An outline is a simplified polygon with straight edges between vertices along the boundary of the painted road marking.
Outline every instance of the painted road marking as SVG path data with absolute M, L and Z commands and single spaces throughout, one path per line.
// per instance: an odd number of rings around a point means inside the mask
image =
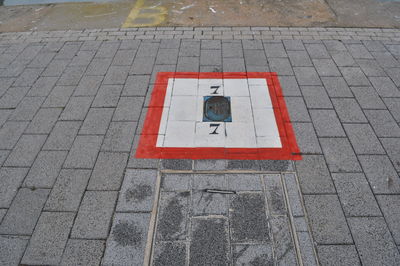
M 125 21 L 122 26 L 123 28 L 136 27 L 141 27 L 156 26 L 162 23 L 165 19 L 168 13 L 167 9 L 161 6 L 157 6 L 145 7 L 145 0 L 137 0 L 135 4 L 130 13 Z
M 136 156 L 140 158 L 181 158 L 206 159 L 300 159 L 299 151 L 276 73 L 174 73 L 162 72 L 158 75 Z M 207 99 L 215 99 L 215 104 L 207 105 Z M 212 110 L 206 110 L 206 106 Z

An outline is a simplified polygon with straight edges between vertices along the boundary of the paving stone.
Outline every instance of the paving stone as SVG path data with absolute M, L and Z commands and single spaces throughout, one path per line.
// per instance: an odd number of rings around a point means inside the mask
M 345 124 L 344 127 L 352 145 L 357 155 L 358 154 L 384 154 L 385 152 L 378 139 L 372 129 L 370 125 L 366 124 Z
M 314 130 L 312 123 L 293 123 L 292 125 L 295 132 L 298 145 L 302 154 L 316 153 L 318 154 L 322 153 L 322 151 L 319 144 L 318 139 Z
M 42 149 L 49 150 L 69 150 L 71 147 L 80 127 L 81 122 L 75 121 L 59 121 L 54 127 Z
M 71 97 L 69 102 L 68 103 L 65 107 L 63 112 L 60 117 L 59 120 L 84 120 L 93 100 L 93 97 Z
M 202 265 L 206 264 L 228 265 L 230 260 L 228 238 L 228 233 L 227 221 L 223 218 L 214 218 L 210 219 L 194 219 L 192 227 L 192 240 L 190 246 L 190 251 L 189 261 L 190 265 Z
M 358 157 L 367 178 L 370 184 L 372 189 L 375 194 L 395 194 L 400 192 L 400 179 L 388 157 L 383 155 L 367 155 L 363 156 Z
M 106 41 L 102 43 L 96 54 L 96 58 L 103 58 L 114 57 L 114 56 L 120 45 L 120 42 L 114 41 Z
M 163 159 L 162 161 L 161 159 L 162 169 L 181 170 L 191 170 L 192 168 L 192 160 L 176 159 Z
M 396 85 L 392 82 L 390 78 L 386 77 L 370 77 L 370 80 L 373 86 L 381 97 L 400 97 L 400 92 Z
M 380 66 L 385 67 L 399 67 L 399 62 L 388 52 L 370 52 L 377 61 Z
M 194 163 L 194 170 L 225 170 L 227 166 L 227 161 L 225 160 L 195 160 Z
M 304 99 L 308 108 L 332 108 L 332 105 L 328 95 L 327 94 L 325 90 L 322 86 L 302 86 L 300 87 L 304 97 Z
M 353 92 L 358 102 L 363 109 L 386 109 L 386 107 L 382 100 L 379 96 L 375 89 L 371 87 L 352 87 L 351 89 Z
M 231 238 L 233 242 L 265 242 L 270 240 L 268 223 L 265 215 L 259 215 L 265 213 L 266 209 L 264 196 L 260 193 L 240 193 L 231 197 L 229 210 L 230 212 L 230 218 Z
M 117 65 L 122 66 L 122 65 L 126 66 L 130 66 L 132 64 L 137 51 L 138 50 L 118 50 L 113 60 L 112 65 Z
M 190 174 L 163 174 L 162 176 L 161 183 L 161 187 L 162 191 L 171 191 L 169 192 L 178 191 L 186 191 L 191 189 L 190 187 L 192 175 Z
M 263 171 L 277 172 L 294 171 L 293 165 L 291 161 L 285 160 L 261 160 L 259 161 L 260 169 Z
M 285 173 L 287 174 L 283 174 L 283 179 L 285 180 L 287 196 L 289 200 L 290 209 L 293 216 L 304 216 L 303 205 L 301 199 L 299 195 L 298 183 L 297 183 L 295 174 L 291 173 Z
M 385 47 L 382 43 L 383 42 L 377 41 L 366 40 L 364 41 L 363 42 L 364 46 L 370 51 L 387 51 Z
M 150 77 L 147 75 L 134 75 L 132 76 L 128 76 L 128 77 L 125 83 L 124 88 L 122 92 L 122 96 L 145 96 L 148 88 Z
M 0 264 L 3 265 L 18 265 L 23 255 L 29 240 L 28 238 L 20 236 L 0 236 Z
M 94 166 L 103 138 L 102 136 L 77 136 L 70 151 L 66 160 L 63 167 L 70 168 L 91 168 Z
M 16 108 L 19 103 L 25 95 L 29 90 L 30 87 L 12 87 L 7 90 L 7 91 L 0 99 L 0 108 Z
M 153 206 L 155 187 L 157 176 L 157 171 L 154 170 L 137 169 L 133 170 L 127 170 L 125 176 L 123 183 L 121 188 L 120 195 L 117 206 L 117 211 L 124 212 L 128 211 L 143 212 L 149 212 L 152 210 Z
M 268 43 L 264 42 L 264 46 L 265 52 L 268 58 L 281 57 L 287 57 L 287 56 L 286 52 L 282 43 Z
M 70 62 L 70 60 L 68 59 L 65 59 L 61 60 L 52 60 L 42 74 L 42 76 L 46 76 L 57 77 L 61 76 L 63 72 L 67 66 Z
M 299 85 L 303 85 L 315 86 L 322 85 L 321 81 L 314 67 L 294 67 L 293 69 L 295 73 Z
M 398 138 L 383 138 L 382 137 L 381 142 L 393 164 L 397 171 L 400 171 L 400 139 Z
M 112 117 L 114 113 L 114 109 L 112 108 L 91 108 L 88 113 L 83 123 L 79 132 L 79 134 L 85 135 L 96 134 L 103 135 L 106 133 Z
M 62 258 L 61 265 L 89 265 L 93 266 L 100 265 L 103 254 L 105 247 L 105 241 L 99 240 L 81 240 L 69 239 L 67 244 Z
M 261 191 L 262 189 L 261 179 L 259 175 L 253 174 L 235 174 L 231 173 L 225 175 L 226 177 L 227 190 L 240 191 Z
M 321 138 L 320 143 L 324 154 L 329 168 L 331 172 L 360 172 L 361 169 L 354 152 L 349 142 L 346 138 Z
M 57 177 L 59 173 L 63 163 L 67 155 L 67 151 L 41 151 L 38 155 L 35 161 L 30 169 L 28 174 L 24 182 L 24 186 L 36 188 L 52 188 Z
M 359 67 L 340 67 L 340 71 L 342 72 L 344 78 L 349 86 L 370 86 L 370 82 Z
M 303 51 L 305 50 L 305 46 L 304 46 L 302 41 L 300 40 L 283 40 L 283 43 L 286 49 L 286 50 L 291 51 Z
M 165 240 L 169 241 L 174 240 L 184 240 L 188 238 L 188 226 L 189 220 L 188 216 L 189 208 L 190 192 L 164 192 L 160 194 L 159 210 L 159 214 L 156 233 L 156 240 Z M 193 242 L 193 236 L 192 239 Z
M 70 169 L 63 169 L 60 173 L 54 186 L 46 203 L 45 210 L 50 211 L 68 211 L 75 212 L 78 210 L 81 199 L 84 192 L 90 176 L 90 170 Z
M 29 96 L 45 96 L 49 95 L 49 94 L 54 87 L 58 79 L 58 77 L 39 77 L 27 94 Z
M 346 51 L 331 51 L 330 53 L 333 59 L 338 67 L 342 67 L 355 66 L 356 64 L 356 63 L 351 55 Z
M 102 150 L 109 151 L 117 151 L 128 152 L 130 151 L 137 123 L 133 122 L 112 122 L 109 128 L 105 137 L 104 142 L 102 146 Z
M 285 99 L 290 116 L 291 121 L 294 122 L 310 122 L 311 120 L 307 110 L 307 108 L 302 97 L 285 97 Z
M 85 76 L 87 75 L 83 76 L 75 90 L 73 95 L 76 96 L 95 96 L 103 80 L 103 76 Z
M 333 60 L 329 59 L 313 59 L 313 63 L 317 71 L 320 76 L 341 76 L 341 74 L 336 66 L 335 62 Z
M 102 85 L 99 90 L 92 104 L 92 107 L 116 107 L 123 87 L 119 85 Z
M 279 79 L 281 87 L 283 91 L 284 96 L 302 96 L 298 85 L 296 80 L 294 76 L 279 76 Z
M 0 149 L 12 149 L 15 145 L 21 136 L 27 126 L 29 122 L 17 122 L 9 121 L 4 124 L 4 125 L 0 130 Z
M 71 234 L 71 238 L 98 239 L 105 239 L 108 237 L 110 224 L 118 194 L 118 192 L 110 191 L 86 191 L 79 209 Z
M 12 114 L 13 110 L 11 109 L 0 109 L 0 126 L 3 126 L 6 121 L 7 121 L 8 117 Z
M 68 101 L 75 89 L 75 86 L 56 86 L 51 92 L 44 103 L 43 102 L 43 107 L 65 107 L 65 106 L 68 102 Z
M 23 264 L 58 264 L 60 261 L 65 247 L 75 214 L 71 213 L 53 212 L 55 213 L 43 212 L 40 218 L 27 248 L 21 262 Z
M 372 56 L 365 47 L 364 45 L 360 44 L 348 44 L 346 46 L 348 50 L 354 59 L 355 58 L 371 59 L 373 58 Z
M 363 173 L 349 173 L 347 174 L 332 174 L 332 177 L 335 182 L 335 185 L 346 217 L 355 216 L 379 216 L 381 215 L 380 211 L 373 194 L 365 177 Z
M 280 265 L 297 265 L 296 256 L 296 252 L 292 241 L 292 237 L 290 231 L 289 222 L 286 216 L 275 216 L 270 219 L 272 235 L 273 235 L 273 243 L 275 254 L 275 264 Z
M 46 135 L 23 135 L 17 143 L 15 147 L 9 156 L 4 164 L 6 166 L 11 166 L 30 167 L 32 164 L 44 143 L 47 137 Z
M 25 133 L 30 134 L 49 134 L 61 113 L 63 109 L 59 108 L 41 108 L 36 114 L 27 128 L 25 132 Z
M 162 39 L 160 43 L 159 49 L 168 49 L 179 48 L 180 46 L 181 41 L 178 39 Z
M 355 99 L 347 98 L 331 98 L 332 102 L 338 115 L 341 122 L 344 123 L 366 123 L 367 121 L 366 117 L 365 116 L 360 107 Z
M 70 66 L 85 66 L 89 65 L 91 61 L 95 54 L 95 51 L 83 50 L 82 51 L 78 51 L 77 53 L 72 59 L 69 65 Z
M 326 48 L 323 44 L 305 44 L 305 46 L 311 58 L 330 58 L 330 56 Z
M 60 78 L 57 82 L 57 85 L 62 85 L 69 86 L 78 85 L 79 82 L 85 71 L 86 67 L 75 66 L 71 67 L 70 66 L 66 68 Z
M 143 264 L 146 245 L 150 218 L 150 214 L 144 213 L 117 213 L 114 217 L 110 235 L 107 240 L 105 253 L 102 262 L 105 265 L 129 265 L 136 261 L 139 266 Z
M 25 97 L 19 104 L 9 118 L 9 120 L 17 120 L 21 121 L 28 120 L 32 120 L 44 100 L 44 97 Z
M 156 59 L 155 64 L 163 65 L 172 64 L 176 64 L 177 62 L 178 55 L 179 51 L 179 49 L 159 49 L 157 54 L 157 58 Z
M 184 243 L 164 242 L 156 243 L 154 250 L 153 261 L 152 265 L 158 266 L 169 265 L 178 265 L 176 266 L 186 265 L 187 257 L 186 259 L 187 249 L 187 245 Z
M 268 63 L 265 54 L 263 50 L 257 50 L 251 49 L 253 50 L 244 50 L 244 57 L 246 64 L 246 65 L 257 66 L 266 66 Z M 213 65 L 218 65 L 218 63 L 216 61 L 215 64 L 210 64 Z
M 41 52 L 29 63 L 28 67 L 37 68 L 43 68 L 47 66 L 52 60 L 56 54 L 57 53 L 51 52 Z
M 391 115 L 389 111 L 385 110 L 365 110 L 365 115 L 367 116 L 370 123 L 374 130 L 374 131 L 378 137 L 400 137 L 400 128 L 397 124 L 396 122 Z
M 334 136 L 341 137 L 346 136 L 346 135 L 337 116 L 335 111 L 333 110 L 310 110 L 310 114 L 313 121 L 314 126 L 316 130 L 318 137 L 336 137 Z
M 134 61 L 132 66 L 129 72 L 129 74 L 133 75 L 140 74 L 151 74 L 154 64 L 156 56 L 148 56 L 146 57 L 137 57 Z
M 269 66 L 272 72 L 277 72 L 279 76 L 284 75 L 294 75 L 294 73 L 290 63 L 288 59 L 286 58 L 268 58 L 268 60 Z
M 358 64 L 367 77 L 377 76 L 381 77 L 386 76 L 386 75 L 385 71 L 381 68 L 375 60 L 363 59 L 360 59 L 356 60 Z
M 131 67 L 127 66 L 111 66 L 108 70 L 103 81 L 103 84 L 111 84 L 113 85 L 118 84 L 123 85 L 128 75 L 129 69 Z
M 335 189 L 326 164 L 323 156 L 317 155 L 302 155 L 303 159 L 299 161 L 296 161 L 296 168 L 301 189 L 303 194 L 314 194 L 331 193 L 335 193 Z
M 143 105 L 144 98 L 142 97 L 121 97 L 119 100 L 115 113 L 113 117 L 113 121 L 138 121 L 140 117 L 140 115 Z
M 246 71 L 245 63 L 243 58 L 223 58 L 223 65 L 222 69 L 226 72 L 230 71 L 234 72 L 238 72 L 242 71 L 242 72 Z
M 400 85 L 400 68 L 386 68 L 385 71 L 396 85 L 397 86 L 399 87 Z M 381 75 L 384 76 L 386 75 Z
M 94 58 L 87 68 L 85 74 L 86 75 L 97 76 L 101 76 L 105 75 L 112 61 L 112 58 Z
M 151 56 L 157 54 L 158 49 L 159 47 L 159 43 L 157 42 L 141 42 L 139 48 L 138 47 L 137 57 L 144 57 Z
M 25 69 L 18 77 L 13 84 L 13 86 L 17 87 L 24 86 L 32 86 L 38 78 L 43 71 L 45 69 L 41 68 L 25 68 Z
M 347 225 L 345 217 L 341 208 L 337 195 L 305 195 L 304 198 L 306 207 L 314 238 L 318 244 L 352 244 L 352 239 L 349 229 Z
M 278 174 L 270 174 L 264 176 L 265 192 L 266 194 L 269 213 L 273 215 L 284 215 L 286 214 L 286 210 L 284 194 L 282 185 L 281 180 L 281 176 Z M 253 176 L 258 177 L 257 175 L 253 175 Z
M 265 245 L 250 245 L 243 244 L 239 245 L 234 245 L 232 251 L 233 261 L 233 265 L 254 265 L 258 263 L 261 265 L 273 265 L 274 263 L 273 253 L 272 249 L 272 245 L 269 244 Z
M 56 54 L 56 59 L 70 59 L 74 57 L 78 52 L 81 45 L 80 43 L 66 43 L 59 51 L 57 55 Z
M 385 220 L 388 225 L 389 229 L 391 232 L 396 243 L 400 243 L 400 227 L 398 223 L 399 217 L 400 217 L 400 213 L 397 207 L 400 202 L 400 198 L 399 195 L 377 195 L 377 199 L 380 207 L 384 215 Z
M 400 263 L 400 254 L 387 227 L 385 220 L 381 217 L 361 217 L 357 218 L 347 219 L 361 260 L 362 265 L 396 265 Z
M 128 165 L 127 168 L 134 168 L 149 169 L 153 169 L 158 168 L 160 159 L 147 159 L 135 158 L 136 151 L 137 150 L 133 149 L 129 157 Z
M 318 265 L 315 258 L 315 252 L 313 247 L 313 243 L 308 232 L 299 232 L 298 235 L 300 249 L 302 262 L 306 265 Z
M 201 50 L 200 63 L 200 65 L 205 66 L 207 65 L 212 66 L 221 66 L 222 64 L 221 50 Z M 172 62 L 173 63 L 177 61 L 175 59 L 173 60 L 168 60 L 167 63 L 170 62 Z
M 197 190 L 192 192 L 192 202 L 191 213 L 196 216 L 213 215 L 223 214 L 227 213 L 227 199 L 226 195 L 216 194 L 206 192 L 203 190 Z
M 4 167 L 0 169 L 0 208 L 9 208 L 12 201 L 17 192 L 17 191 L 26 175 L 28 170 L 25 168 L 4 168 Z
M 359 260 L 357 251 L 354 245 L 319 245 L 317 248 L 318 251 L 319 261 L 321 265 L 332 266 L 338 265 L 349 266 L 361 265 Z
M 383 98 L 384 101 L 387 106 L 387 107 L 394 118 L 397 122 L 400 122 L 400 99 L 398 98 Z
M 4 150 L 0 150 L 0 165 L 2 165 L 7 158 L 9 154 L 10 151 Z
M 44 205 L 48 195 L 50 191 L 47 189 L 40 189 L 34 190 L 23 188 L 18 191 L 18 192 L 1 224 L 0 229 L 0 234 L 21 235 L 31 235 L 39 218 L 42 209 Z

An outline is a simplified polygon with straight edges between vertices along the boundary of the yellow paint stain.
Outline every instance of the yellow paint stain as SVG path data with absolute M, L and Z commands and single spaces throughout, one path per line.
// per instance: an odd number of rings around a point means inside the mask
M 163 7 L 157 6 L 159 7 L 144 7 L 145 0 L 137 0 L 137 1 L 122 26 L 123 28 L 136 27 L 141 27 L 156 26 L 162 23 L 165 19 L 168 13 L 167 9 Z

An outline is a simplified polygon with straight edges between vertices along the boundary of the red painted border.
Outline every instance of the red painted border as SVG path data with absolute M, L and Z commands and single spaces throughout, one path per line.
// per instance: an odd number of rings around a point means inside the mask
M 274 72 L 221 72 L 217 73 L 211 72 L 159 72 L 157 76 L 143 129 L 141 133 L 139 144 L 135 156 L 137 158 L 189 159 L 229 159 L 252 160 L 301 160 L 300 150 L 297 144 L 293 128 L 292 127 L 284 98 L 277 74 Z M 218 79 L 265 78 L 267 82 L 282 145 L 282 148 L 214 148 L 210 147 L 204 148 L 184 148 L 156 147 L 158 133 L 161 120 L 164 101 L 167 86 L 169 78 L 189 78 L 208 79 L 213 78 Z

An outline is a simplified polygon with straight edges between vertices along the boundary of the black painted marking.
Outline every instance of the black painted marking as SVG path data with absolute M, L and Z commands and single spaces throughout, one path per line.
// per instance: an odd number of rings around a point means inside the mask
M 220 86 L 211 86 L 210 89 L 216 89 L 210 94 L 218 94 L 218 88 L 219 90 Z
M 218 127 L 219 129 L 220 124 L 212 124 L 214 123 L 210 124 L 210 128 L 213 127 L 215 127 L 214 131 L 213 131 L 210 133 L 208 134 L 219 134 L 217 131 Z

